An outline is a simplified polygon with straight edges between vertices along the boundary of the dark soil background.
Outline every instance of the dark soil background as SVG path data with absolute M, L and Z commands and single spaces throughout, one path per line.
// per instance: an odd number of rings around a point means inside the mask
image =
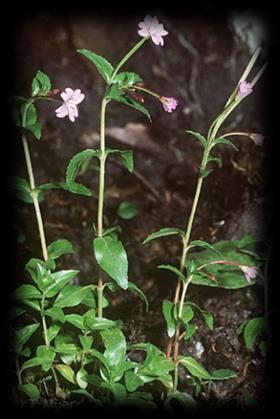
M 144 304 L 133 294 L 122 292 L 106 295 L 111 301 L 111 307 L 107 309 L 105 316 L 124 320 L 124 330 L 129 342 L 149 341 L 164 348 L 166 342 L 165 325 L 161 312 L 162 299 L 173 299 L 175 283 L 173 276 L 157 268 L 158 264 L 179 263 L 180 243 L 173 236 L 157 240 L 146 246 L 141 244 L 147 235 L 165 226 L 184 228 L 190 209 L 202 150 L 200 144 L 183 131 L 189 129 L 205 133 L 212 121 L 221 110 L 256 47 L 267 43 L 265 24 L 258 16 L 248 14 L 234 15 L 213 18 L 200 15 L 171 16 L 158 13 L 158 17 L 169 33 L 162 48 L 148 42 L 131 60 L 125 69 L 139 73 L 147 86 L 162 95 L 176 97 L 179 101 L 178 108 L 171 114 L 166 113 L 159 102 L 147 98 L 145 104 L 149 108 L 153 120 L 151 124 L 140 113 L 116 103 L 109 104 L 107 114 L 107 147 L 134 150 L 135 172 L 130 174 L 112 158 L 108 159 L 106 178 L 106 194 L 105 211 L 108 225 L 118 222 L 122 226 L 121 238 L 127 250 L 129 262 L 129 279 L 137 284 L 146 294 L 150 303 L 150 310 L 146 314 Z M 85 16 L 58 18 L 46 13 L 36 16 L 23 19 L 18 30 L 17 54 L 19 58 L 18 87 L 17 94 L 24 96 L 29 94 L 28 90 L 35 72 L 40 69 L 49 75 L 54 88 L 80 88 L 87 96 L 79 107 L 80 116 L 73 125 L 67 118 L 60 120 L 56 118 L 53 103 L 40 104 L 40 120 L 44 126 L 42 140 L 29 139 L 37 184 L 64 180 L 67 163 L 72 156 L 86 148 L 98 148 L 99 110 L 105 85 L 94 66 L 76 52 L 76 48 L 86 48 L 104 56 L 114 65 L 138 39 L 137 24 L 144 17 L 135 15 L 125 19 L 118 15 L 105 17 L 98 13 Z M 236 329 L 244 320 L 264 314 L 263 286 L 258 285 L 244 289 L 231 291 L 192 286 L 188 298 L 213 313 L 216 327 L 211 331 L 198 321 L 199 331 L 192 340 L 181 344 L 181 353 L 193 355 L 208 369 L 228 368 L 238 372 L 238 379 L 215 383 L 210 394 L 205 389 L 200 396 L 201 401 L 212 405 L 221 404 L 243 405 L 245 395 L 253 396 L 263 406 L 269 380 L 265 367 L 265 360 L 256 345 L 253 351 L 246 350 L 241 336 L 237 336 Z M 234 141 L 240 152 L 224 147 L 217 148 L 217 154 L 223 157 L 223 167 L 214 171 L 205 181 L 192 235 L 192 239 L 201 239 L 213 242 L 224 239 L 238 239 L 248 233 L 266 239 L 266 226 L 270 221 L 268 183 L 266 168 L 268 155 L 265 146 L 257 147 L 246 137 L 236 137 Z M 92 223 L 96 220 L 97 197 L 88 198 L 58 190 L 46 192 L 45 200 L 41 205 L 48 243 L 61 237 L 73 242 L 75 254 L 61 260 L 59 267 L 80 269 L 79 280 L 81 284 L 95 283 L 97 270 L 92 254 Z M 267 133 L 264 121 L 265 76 L 257 85 L 254 91 L 228 119 L 223 130 Z M 31 257 L 40 257 L 40 246 L 32 207 L 18 201 L 16 211 L 16 227 L 21 239 L 18 245 L 17 274 L 22 278 L 25 263 Z M 117 218 L 117 207 L 123 201 L 130 201 L 137 209 L 138 215 L 128 222 Z M 93 166 L 79 180 L 97 192 L 98 178 Z M 15 174 L 26 177 L 25 166 L 22 160 Z M 22 155 L 20 138 L 17 145 L 18 156 Z M 181 388 L 184 388 L 185 376 L 181 376 Z

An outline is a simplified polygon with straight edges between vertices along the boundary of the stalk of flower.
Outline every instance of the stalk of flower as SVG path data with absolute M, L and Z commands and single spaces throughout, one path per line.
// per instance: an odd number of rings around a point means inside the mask
M 222 135 L 223 138 L 231 136 L 244 136 L 249 138 L 256 144 L 254 145 L 260 146 L 262 145 L 264 140 L 264 136 L 262 134 L 258 133 L 254 133 L 238 132 L 231 132 Z
M 150 89 L 147 88 L 143 86 L 137 85 L 133 85 L 132 88 L 138 90 L 142 91 L 152 96 L 157 98 L 162 103 L 163 107 L 166 112 L 170 113 L 177 108 L 178 102 L 178 100 L 172 97 L 166 97 L 158 94 Z
M 259 272 L 258 268 L 255 266 L 251 266 L 243 265 L 233 261 L 227 260 L 213 260 L 215 261 L 210 261 L 206 264 L 202 265 L 196 269 L 198 270 L 196 271 L 200 271 L 210 265 L 222 264 L 236 267 L 240 269 L 244 274 L 245 277 L 248 283 L 249 282 L 250 283 L 252 279 L 254 279 L 258 276 Z

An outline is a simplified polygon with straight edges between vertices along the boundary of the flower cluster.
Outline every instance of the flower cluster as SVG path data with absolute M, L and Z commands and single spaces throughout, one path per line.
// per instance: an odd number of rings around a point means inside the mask
M 152 17 L 148 14 L 144 19 L 144 21 L 139 23 L 138 25 L 140 29 L 139 31 L 138 29 L 138 34 L 143 37 L 147 37 L 151 38 L 155 45 L 158 45 L 163 46 L 164 44 L 163 36 L 166 36 L 168 33 L 164 28 L 162 24 L 161 25 L 156 17 Z

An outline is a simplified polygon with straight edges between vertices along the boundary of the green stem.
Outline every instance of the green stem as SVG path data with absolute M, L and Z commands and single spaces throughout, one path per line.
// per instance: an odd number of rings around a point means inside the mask
M 21 371 L 19 364 L 19 360 L 17 356 L 15 363 L 16 361 L 16 372 L 18 379 L 19 385 L 22 385 L 23 384 L 22 380 Z
M 50 342 L 48 337 L 46 319 L 44 314 L 45 300 L 45 296 L 43 295 L 41 302 L 41 315 L 43 330 L 44 337 L 45 343 L 47 347 L 50 347 Z M 52 365 L 51 369 L 55 383 L 56 389 L 56 394 L 58 394 L 60 389 L 58 378 L 55 370 L 53 366 Z
M 103 238 L 103 221 L 104 199 L 105 177 L 106 149 L 105 148 L 105 123 L 106 107 L 108 103 L 108 99 L 104 95 L 101 106 L 100 123 L 100 155 L 99 160 L 100 160 L 99 183 L 99 196 L 98 203 L 97 226 L 97 234 L 99 238 Z M 98 302 L 97 313 L 98 317 L 102 317 L 103 289 L 103 284 L 102 271 L 100 268 L 99 274 L 98 285 L 97 289 L 98 295 Z
M 122 66 L 130 59 L 132 55 L 134 55 L 141 46 L 147 41 L 148 37 L 143 37 L 145 38 L 140 39 L 140 41 L 134 45 L 130 51 L 123 57 L 116 67 L 111 76 L 109 84 L 110 84 Z
M 34 207 L 37 222 L 39 233 L 42 251 L 44 260 L 47 261 L 48 259 L 48 254 L 45 235 L 43 222 L 38 199 L 38 194 L 35 190 L 36 187 L 34 175 L 31 158 L 29 150 L 28 143 L 26 136 L 22 134 L 22 139 L 25 158 L 26 164 L 27 169 L 29 178 L 30 188 L 32 190 L 31 195 Z M 25 127 L 26 121 L 26 116 L 28 108 L 27 104 L 23 116 L 23 127 Z M 33 102 L 29 102 L 29 105 Z

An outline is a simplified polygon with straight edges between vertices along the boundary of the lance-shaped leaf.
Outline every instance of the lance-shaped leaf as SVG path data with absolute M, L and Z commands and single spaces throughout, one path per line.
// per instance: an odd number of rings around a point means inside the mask
M 79 272 L 78 270 L 62 270 L 64 271 L 59 271 L 52 274 L 51 273 L 52 279 L 55 281 L 51 285 L 46 288 L 45 293 L 46 297 L 52 297 L 56 295 L 61 289 L 73 279 L 76 277 Z
M 218 166 L 220 169 L 222 166 L 222 162 L 221 158 L 216 157 L 212 156 L 211 157 L 210 153 L 207 159 L 207 163 L 211 162 L 215 162 Z
M 174 336 L 175 335 L 176 327 L 176 322 L 173 315 L 173 308 L 174 306 L 172 302 L 168 300 L 164 300 L 163 302 L 162 309 L 164 317 L 166 321 L 167 327 L 167 333 L 170 338 Z
M 204 148 L 205 146 L 207 141 L 205 137 L 202 135 L 200 133 L 189 130 L 186 130 L 186 132 L 190 134 L 196 138 L 203 146 Z
M 44 96 L 48 94 L 51 89 L 51 83 L 49 78 L 45 73 L 40 70 L 38 70 L 35 77 L 33 78 L 32 85 L 32 96 Z
M 41 325 L 38 323 L 33 323 L 35 324 L 28 325 L 15 332 L 14 343 L 13 341 L 14 345 L 15 352 L 19 354 L 22 350 L 24 344 L 30 339 L 33 334 L 38 328 Z
M 133 160 L 133 151 L 131 150 L 126 150 L 110 149 L 106 149 L 106 155 L 111 154 L 117 154 L 120 158 L 125 167 L 127 168 L 130 173 L 133 172 L 134 165 Z
M 61 308 L 54 306 L 46 310 L 44 310 L 44 315 L 51 317 L 53 320 L 57 320 L 63 323 L 65 321 L 65 317 L 64 313 Z
M 76 51 L 83 55 L 88 59 L 94 64 L 101 75 L 107 83 L 110 83 L 111 76 L 113 72 L 114 69 L 110 62 L 108 61 L 103 57 L 92 52 L 92 51 L 85 49 L 79 49 Z
M 200 313 L 203 318 L 204 321 L 210 330 L 213 330 L 214 326 L 214 319 L 212 314 L 206 310 L 201 309 L 197 304 L 190 302 L 189 303 L 188 301 L 187 306 L 190 306 L 196 309 Z
M 40 299 L 42 295 L 40 291 L 35 287 L 33 285 L 27 284 L 23 284 L 14 291 L 11 295 L 11 300 L 17 300 L 36 299 Z
M 146 311 L 148 311 L 149 305 L 147 298 L 141 289 L 138 288 L 134 283 L 130 282 L 128 282 L 128 286 L 127 289 L 138 295 L 142 300 L 145 303 L 146 307 Z
M 12 187 L 15 191 L 17 198 L 26 203 L 33 203 L 33 200 L 31 194 L 32 191 L 28 182 L 26 179 L 19 177 L 13 177 L 12 182 Z
M 214 142 L 211 148 L 215 146 L 216 145 L 221 144 L 228 145 L 235 149 L 237 152 L 238 150 L 238 148 L 229 140 L 222 137 L 218 137 L 220 138 L 215 138 Z
M 141 77 L 137 74 L 133 72 L 121 72 L 117 74 L 112 81 L 112 83 L 116 84 L 121 88 L 126 88 L 130 87 L 136 83 L 141 82 L 143 81 Z
M 211 380 L 211 376 L 201 364 L 196 361 L 193 357 L 187 356 L 180 356 L 179 359 L 179 363 L 187 368 L 187 369 L 190 373 L 196 377 L 204 379 L 207 379 Z
M 126 341 L 124 336 L 120 329 L 116 328 L 109 328 L 111 329 L 106 329 L 100 332 L 103 343 L 105 347 L 105 351 L 103 354 L 108 361 L 108 365 L 113 366 L 118 364 L 125 359 L 126 349 Z
M 62 364 L 55 364 L 55 368 L 65 379 L 74 384 L 76 384 L 76 376 L 74 371 L 70 366 Z
M 168 270 L 172 272 L 184 282 L 186 281 L 186 279 L 185 277 L 179 269 L 171 265 L 159 265 L 158 268 L 163 269 L 164 269 Z
M 166 227 L 168 228 L 163 228 L 158 231 L 153 233 L 146 238 L 143 242 L 143 244 L 145 244 L 155 239 L 166 236 L 174 235 L 178 234 L 182 236 L 184 234 L 182 230 L 176 228 L 172 228 Z
M 94 157 L 99 158 L 99 151 L 92 149 L 86 149 L 81 152 L 77 153 L 70 161 L 67 167 L 66 176 L 66 182 L 69 188 L 72 192 L 88 196 L 92 195 L 91 191 L 85 186 L 75 182 L 75 180 L 78 174 L 81 164 L 90 159 Z
M 68 307 L 72 307 L 77 305 L 81 303 L 85 297 L 89 289 L 93 289 L 91 285 L 87 286 L 69 285 L 66 285 L 60 292 L 57 297 L 55 301 L 55 306 L 61 308 Z
M 30 399 L 35 400 L 39 400 L 40 396 L 40 392 L 38 388 L 35 384 L 30 383 L 24 384 L 18 385 L 17 389 L 25 393 Z
M 255 317 L 257 318 L 250 319 L 246 324 L 244 330 L 244 335 L 245 345 L 247 349 L 252 349 L 253 346 L 258 336 L 264 333 L 265 329 L 265 321 L 264 317 Z
M 93 244 L 94 254 L 98 264 L 110 277 L 114 279 L 119 286 L 124 289 L 127 289 L 128 283 L 127 273 L 128 271 L 128 264 L 126 252 L 121 242 L 115 240 L 108 236 L 101 238 L 97 238 L 93 240 Z
M 215 370 L 211 375 L 211 380 L 226 380 L 232 378 L 236 378 L 237 376 L 236 372 L 232 371 L 233 370 L 223 369 L 218 369 L 220 370 Z
M 108 99 L 117 101 L 133 108 L 141 112 L 151 121 L 151 117 L 149 112 L 145 107 L 135 100 L 129 97 L 125 96 L 124 92 L 116 85 L 113 85 L 110 89 L 107 95 Z
M 56 259 L 65 254 L 74 253 L 73 247 L 69 240 L 63 239 L 58 239 L 50 244 L 48 247 L 48 252 L 49 258 Z
M 200 240 L 194 240 L 196 241 L 191 241 L 189 246 L 188 247 L 189 249 L 193 247 L 200 247 L 212 250 L 215 253 L 221 258 L 223 258 L 223 257 L 222 253 L 213 246 L 210 244 L 204 241 Z

